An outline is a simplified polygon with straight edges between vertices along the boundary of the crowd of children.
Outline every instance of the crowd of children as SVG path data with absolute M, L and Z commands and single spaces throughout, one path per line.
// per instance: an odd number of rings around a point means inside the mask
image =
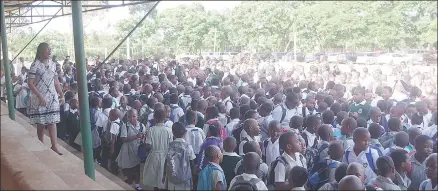
M 437 190 L 437 108 L 436 85 L 417 71 L 406 71 L 397 66 L 392 74 L 385 74 L 379 69 L 371 75 L 365 67 L 362 72 L 353 69 L 349 72 L 343 72 L 336 66 L 332 68 L 328 65 L 311 66 L 308 71 L 298 65 L 287 71 L 261 63 L 248 63 L 243 58 L 241 64 L 215 61 L 210 59 L 192 60 L 162 60 L 147 59 L 135 61 L 113 61 L 88 68 L 90 116 L 95 161 L 116 175 L 121 170 L 128 184 L 141 191 L 143 185 L 151 189 L 186 190 L 385 190 Z M 75 81 L 74 66 L 67 61 L 63 65 L 57 64 L 60 80 L 64 84 L 65 104 L 61 106 L 61 121 L 58 125 L 58 137 L 66 140 L 77 149 L 81 150 L 79 120 L 78 88 Z M 18 78 L 14 90 L 17 96 L 17 108 L 25 114 L 25 80 Z M 425 84 L 411 84 L 411 79 L 421 78 Z M 361 86 L 361 80 L 377 82 Z M 426 74 L 436 75 L 434 70 Z M 144 169 L 139 167 L 144 162 Z

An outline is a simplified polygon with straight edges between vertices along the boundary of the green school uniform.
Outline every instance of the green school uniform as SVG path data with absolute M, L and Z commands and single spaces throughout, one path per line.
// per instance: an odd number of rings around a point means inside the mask
M 350 103 L 349 108 L 350 112 L 354 112 L 358 113 L 358 117 L 365 118 L 363 119 L 368 120 L 369 118 L 369 113 L 371 109 L 371 108 L 370 104 L 366 103 L 366 101 L 365 100 L 360 103 L 354 103 L 356 102 Z

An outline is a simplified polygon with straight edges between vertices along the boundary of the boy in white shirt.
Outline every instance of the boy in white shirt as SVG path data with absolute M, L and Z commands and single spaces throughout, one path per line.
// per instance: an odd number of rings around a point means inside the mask
M 184 115 L 184 111 L 178 104 L 178 95 L 176 94 L 171 94 L 170 97 L 170 120 L 175 123 L 179 121 L 180 117 Z
M 262 158 L 265 163 L 269 166 L 270 166 L 273 161 L 279 156 L 280 156 L 279 142 L 279 138 L 281 133 L 280 123 L 278 121 L 274 120 L 269 123 L 269 130 L 270 138 L 269 138 L 263 142 Z
M 113 173 L 117 174 L 118 170 L 118 166 L 115 160 L 117 158 L 119 150 L 116 146 L 116 142 L 119 134 L 120 128 L 122 124 L 120 119 L 121 113 L 119 109 L 112 109 L 109 114 L 109 119 L 107 120 L 107 124 L 104 128 L 103 130 L 102 145 L 102 159 L 101 164 L 105 169 L 109 170 Z
M 243 146 L 246 142 L 251 141 L 255 141 L 257 142 L 256 136 L 260 134 L 260 127 L 258 123 L 255 119 L 250 118 L 250 119 L 245 120 L 243 126 L 244 129 L 247 133 L 247 135 L 243 137 L 243 138 L 240 144 L 239 145 L 239 155 L 243 156 L 244 154 L 243 150 Z
M 298 166 L 296 166 L 292 168 L 289 173 L 289 177 L 288 181 L 290 186 L 292 189 L 292 191 L 296 190 L 297 191 L 305 191 L 304 185 L 306 184 L 308 175 L 306 168 Z
M 370 134 L 368 129 L 360 127 L 355 129 L 353 133 L 353 137 L 354 145 L 346 149 L 345 156 L 344 154 L 343 162 L 349 164 L 353 162 L 356 162 L 363 165 L 365 172 L 366 177 L 365 181 L 366 185 L 371 179 L 376 177 L 376 161 L 378 157 L 381 157 L 379 153 L 376 149 L 369 147 L 370 138 Z
M 254 186 L 259 190 L 268 190 L 268 189 L 263 181 L 256 176 L 256 174 L 258 170 L 260 162 L 260 157 L 257 153 L 253 152 L 248 152 L 250 153 L 245 154 L 243 158 L 244 169 L 244 173 L 233 178 L 230 183 L 230 190 L 234 190 L 235 189 L 242 184 L 249 183 Z
M 421 191 L 430 190 L 438 190 L 437 183 L 438 178 L 437 167 L 437 153 L 432 153 L 426 160 L 426 175 L 428 179 L 424 181 L 420 184 L 419 190 Z
M 240 119 L 240 111 L 239 107 L 235 107 L 230 110 L 230 115 L 231 121 L 225 126 L 226 130 L 228 136 L 232 136 L 232 131 L 233 131 L 235 126 L 239 123 Z
M 190 110 L 186 112 L 185 117 L 187 124 L 186 128 L 187 132 L 186 132 L 184 137 L 185 141 L 191 145 L 193 149 L 196 156 L 198 157 L 200 149 L 200 148 L 205 138 L 205 135 L 202 129 L 194 126 L 197 122 L 197 115 L 194 111 Z
M 398 149 L 402 149 L 408 151 L 408 150 L 404 148 L 407 147 L 409 144 L 409 136 L 406 132 L 402 131 L 400 132 L 398 132 L 395 136 L 394 143 L 395 145 L 389 148 L 386 148 L 383 153 L 383 155 L 389 156 L 391 152 L 392 152 Z

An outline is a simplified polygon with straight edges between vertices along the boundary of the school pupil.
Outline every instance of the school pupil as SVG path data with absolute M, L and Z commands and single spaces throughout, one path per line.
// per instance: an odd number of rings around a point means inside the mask
M 409 136 L 406 132 L 402 131 L 396 134 L 394 140 L 394 145 L 391 147 L 385 149 L 383 153 L 385 155 L 390 155 L 391 152 L 397 149 L 405 149 L 409 144 Z
M 281 132 L 280 124 L 278 121 L 274 120 L 269 123 L 269 136 L 271 137 L 262 142 L 262 156 L 263 162 L 264 162 L 269 166 L 279 155 L 280 157 L 279 139 Z
M 246 142 L 253 141 L 257 141 L 256 136 L 258 136 L 260 133 L 260 127 L 258 122 L 254 119 L 246 119 L 243 125 L 244 129 L 247 134 L 248 135 L 244 136 L 240 144 L 239 145 L 239 155 L 243 156 L 244 155 L 243 150 L 243 146 Z
M 184 111 L 178 104 L 179 99 L 177 94 L 171 94 L 170 97 L 170 110 L 169 119 L 174 123 L 179 121 L 180 117 L 184 115 Z
M 77 137 L 80 132 L 79 115 L 78 104 L 78 100 L 73 98 L 72 98 L 69 103 L 70 107 L 66 114 L 67 114 L 66 119 L 66 127 L 69 139 L 69 144 L 74 148 L 79 151 L 81 150 L 81 146 L 78 144 L 78 141 L 75 141 Z
M 246 142 L 243 149 L 244 150 L 244 154 L 251 152 L 255 152 L 256 153 L 261 157 L 261 153 L 262 155 L 258 142 L 252 141 L 248 141 L 250 142 Z M 269 168 L 266 163 L 265 163 L 261 160 L 258 162 L 260 163 L 259 168 L 256 174 L 257 176 L 258 177 L 265 182 L 266 182 L 267 177 Z M 236 165 L 235 169 L 234 170 L 236 175 L 239 175 L 243 173 L 244 172 L 244 168 L 243 160 L 240 160 Z
M 170 119 L 171 115 L 171 110 L 172 110 L 170 106 L 168 105 L 164 105 L 165 116 L 164 123 L 165 126 L 170 129 L 172 128 L 174 122 Z
M 354 145 L 347 148 L 344 156 L 343 161 L 349 164 L 353 162 L 358 162 L 356 163 L 364 164 L 366 178 L 364 183 L 368 183 L 371 179 L 376 177 L 376 161 L 379 156 L 381 156 L 377 149 L 370 147 L 369 148 L 370 134 L 367 128 L 357 128 L 353 133 L 353 139 Z
M 121 113 L 119 109 L 112 109 L 109 114 L 109 118 L 107 124 L 103 130 L 103 135 L 101 140 L 102 142 L 102 155 L 101 166 L 110 171 L 114 174 L 118 174 L 118 166 L 116 162 L 116 159 L 120 151 L 122 144 L 121 145 L 120 134 L 121 126 L 123 125 L 120 119 Z
M 227 189 L 226 185 L 227 185 L 224 173 L 222 169 L 219 165 L 223 158 L 221 151 L 219 147 L 215 145 L 209 145 L 205 150 L 205 160 L 208 161 L 206 166 L 200 171 L 198 178 L 197 190 L 225 190 Z
M 416 152 L 410 157 L 411 167 L 412 171 L 408 172 L 408 176 L 411 180 L 411 184 L 408 189 L 409 190 L 415 189 L 415 190 L 419 188 L 420 184 L 427 178 L 425 172 L 426 170 L 425 161 L 428 156 L 432 154 L 433 146 L 433 142 L 430 137 L 429 137 L 425 135 L 420 135 L 415 138 L 415 148 Z
M 364 186 L 361 182 L 360 178 L 356 177 L 358 176 L 350 175 L 348 175 L 344 177 L 339 181 L 338 188 L 338 190 L 366 190 Z
M 321 120 L 318 116 L 314 115 L 312 115 L 307 117 L 306 118 L 306 128 L 301 135 L 305 141 L 307 146 L 307 148 L 309 148 L 313 147 L 313 145 L 317 143 L 317 137 L 316 132 L 317 132 L 319 127 L 321 124 Z
M 387 156 L 382 156 L 377 159 L 376 163 L 378 175 L 377 177 L 372 179 L 369 184 L 380 188 L 384 190 L 401 190 L 393 181 L 395 177 L 395 170 L 394 163 L 391 157 Z
M 357 87 L 353 89 L 353 102 L 349 104 L 349 112 L 353 113 L 353 114 L 355 117 L 356 118 L 360 117 L 365 119 L 368 120 L 369 118 L 369 113 L 371 109 L 371 108 L 370 104 L 367 103 L 365 99 L 365 89 L 362 87 Z
M 430 190 L 437 190 L 437 183 L 438 177 L 437 172 L 438 174 L 437 167 L 437 153 L 432 153 L 426 160 L 426 175 L 428 179 L 424 181 L 420 184 L 419 190 L 421 191 Z
M 186 129 L 187 131 L 184 137 L 185 141 L 191 145 L 197 158 L 199 158 L 199 154 L 201 146 L 205 138 L 205 136 L 203 130 L 195 126 L 197 122 L 197 115 L 195 111 L 189 110 L 188 110 L 185 115 L 185 121 L 187 124 Z
M 328 156 L 328 150 L 330 142 L 333 140 L 333 132 L 332 127 L 331 125 L 323 124 L 325 125 L 321 125 L 318 129 L 317 135 L 318 135 L 320 139 L 317 144 L 316 148 L 318 152 L 317 153 L 315 162 L 320 162 L 320 161 Z
M 230 122 L 226 125 L 225 129 L 226 127 L 227 136 L 232 136 L 232 132 L 239 122 L 240 120 L 240 111 L 239 107 L 233 107 L 230 111 Z
M 270 122 L 274 120 L 271 113 L 273 109 L 273 104 L 269 102 L 268 102 L 261 104 L 261 105 L 259 109 L 260 119 L 259 117 L 258 121 L 261 126 L 261 140 L 263 141 L 269 138 L 269 126 Z
M 383 147 L 384 149 L 389 148 L 393 146 L 395 144 L 393 144 L 395 137 L 395 136 L 398 132 L 402 131 L 402 126 L 401 122 L 399 118 L 390 118 L 388 121 L 388 126 L 389 132 L 384 133 L 380 138 L 379 140 Z
M 368 131 L 369 129 L 371 139 L 370 140 L 370 147 L 373 147 L 377 149 L 382 153 L 384 152 L 384 149 L 378 139 L 382 133 L 382 129 L 380 125 L 376 123 L 372 123 L 368 125 Z
M 401 190 L 407 190 L 410 184 L 411 184 L 411 180 L 408 178 L 407 174 L 411 169 L 411 164 L 409 160 L 409 156 L 407 151 L 402 149 L 398 149 L 392 152 L 391 152 L 390 156 L 394 163 L 395 173 L 393 181 Z
M 290 127 L 289 131 L 296 133 L 298 135 L 299 135 L 303 132 L 303 128 L 304 118 L 300 116 L 293 116 L 290 121 L 289 126 Z
M 166 183 L 167 190 L 188 190 L 195 189 L 193 186 L 193 179 L 192 181 L 193 173 L 191 172 L 196 172 L 195 163 L 194 161 L 196 157 L 194 152 L 192 146 L 183 139 L 183 138 L 187 131 L 182 123 L 177 122 L 172 125 L 172 131 L 174 139 L 173 141 L 169 143 L 168 150 L 165 161 L 164 165 L 163 178 L 163 183 Z
M 317 190 L 318 189 L 322 186 L 327 183 L 330 183 L 335 181 L 335 170 L 337 167 L 341 162 L 344 155 L 344 149 L 342 145 L 339 141 L 335 141 L 330 143 L 328 147 L 328 157 L 323 158 L 320 162 L 316 163 L 309 172 L 308 184 L 308 188 L 313 190 Z
M 289 184 L 292 189 L 292 191 L 296 190 L 297 191 L 305 191 L 304 185 L 306 184 L 308 175 L 306 168 L 298 166 L 294 166 L 290 171 L 288 176 L 290 177 L 288 180 Z
M 337 137 L 335 138 L 340 139 L 342 137 L 341 126 L 343 119 L 348 118 L 348 113 L 344 111 L 341 111 L 337 113 L 334 124 L 334 137 Z
M 357 123 L 355 119 L 351 117 L 347 117 L 349 118 L 344 118 L 341 124 L 341 132 L 344 137 L 342 140 L 344 148 L 348 148 L 354 145 L 353 137 L 353 132 L 357 127 Z
M 166 158 L 166 154 L 169 148 L 169 144 L 173 139 L 173 134 L 171 129 L 165 126 L 164 121 L 166 117 L 166 114 L 164 110 L 159 109 L 154 111 L 154 119 L 156 122 L 155 126 L 154 126 L 147 131 L 145 144 L 149 154 L 146 159 L 145 164 L 143 171 L 143 185 L 153 188 L 164 189 L 164 185 L 162 181 L 162 177 L 164 169 L 164 163 Z
M 128 121 L 126 125 L 122 125 L 120 129 L 120 138 L 123 143 L 120 150 L 119 154 L 116 159 L 118 166 L 122 168 L 122 172 L 127 178 L 126 183 L 133 186 L 137 190 L 143 189 L 139 186 L 140 181 L 140 160 L 138 157 L 136 152 L 132 152 L 132 149 L 136 151 L 140 144 L 144 136 L 145 127 L 137 121 L 138 115 L 136 110 L 132 109 L 127 112 Z
M 260 158 L 259 154 L 258 154 L 254 152 L 249 152 L 244 155 L 243 160 L 243 171 L 245 171 L 241 174 L 236 176 L 231 180 L 229 190 L 268 190 L 263 180 L 260 179 L 257 175 L 258 170 L 260 166 L 260 162 L 261 158 Z
M 334 113 L 330 110 L 327 110 L 323 112 L 322 115 L 322 123 L 325 124 L 332 126 L 333 126 L 334 121 L 335 117 Z
M 223 159 L 220 165 L 223 170 L 228 184 L 227 187 L 229 187 L 229 183 L 231 183 L 231 180 L 236 176 L 235 171 L 236 166 L 238 162 L 242 159 L 238 154 L 234 152 L 234 150 L 237 146 L 236 139 L 233 137 L 226 137 L 223 143 L 223 148 L 224 150 L 223 155 Z
M 290 169 L 296 166 L 300 166 L 306 168 L 306 161 L 304 155 L 300 154 L 301 150 L 301 145 L 298 139 L 297 135 L 291 132 L 288 132 L 281 135 L 279 139 L 279 144 L 280 148 L 284 151 L 282 155 L 275 160 L 275 161 L 271 163 L 270 170 L 268 174 L 268 187 L 274 187 L 278 190 L 282 190 L 289 189 L 288 178 L 289 173 Z
M 215 123 L 213 123 L 213 124 L 209 126 L 208 134 L 209 136 L 205 139 L 200 148 L 199 157 L 197 160 L 198 171 L 202 170 L 208 163 L 208 160 L 204 157 L 206 156 L 204 153 L 206 148 L 210 146 L 210 145 L 214 145 L 220 148 L 222 148 L 221 134 L 221 130 L 219 124 Z

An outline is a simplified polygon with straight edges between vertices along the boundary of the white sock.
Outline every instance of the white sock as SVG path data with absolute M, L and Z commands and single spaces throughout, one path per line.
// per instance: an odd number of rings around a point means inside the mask
M 137 188 L 141 186 L 139 184 L 135 184 L 135 188 Z

